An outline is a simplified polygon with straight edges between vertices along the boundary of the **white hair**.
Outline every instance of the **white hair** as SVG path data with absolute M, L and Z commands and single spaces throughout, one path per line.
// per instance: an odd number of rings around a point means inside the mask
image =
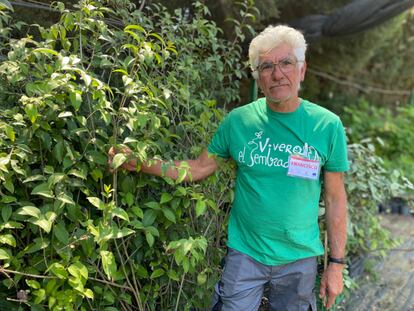
M 266 53 L 283 44 L 286 44 L 292 47 L 294 53 L 298 61 L 305 61 L 305 56 L 307 44 L 303 35 L 301 32 L 291 27 L 283 25 L 276 26 L 269 26 L 265 29 L 251 41 L 249 48 L 249 61 L 253 76 L 256 80 L 258 77 L 258 73 L 256 69 L 259 64 L 259 56 Z

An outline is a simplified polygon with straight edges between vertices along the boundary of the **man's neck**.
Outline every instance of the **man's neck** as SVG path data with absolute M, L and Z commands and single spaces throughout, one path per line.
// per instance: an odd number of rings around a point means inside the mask
M 267 104 L 271 110 L 276 112 L 287 113 L 295 111 L 299 106 L 300 104 L 301 99 L 298 97 L 294 97 L 296 98 L 291 98 L 287 100 L 283 101 L 276 102 L 272 102 L 268 100 L 266 100 Z

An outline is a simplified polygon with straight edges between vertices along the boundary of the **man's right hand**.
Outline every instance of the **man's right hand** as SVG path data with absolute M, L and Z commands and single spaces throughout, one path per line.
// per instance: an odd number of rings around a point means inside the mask
M 113 147 L 111 147 L 108 152 L 108 164 L 110 168 L 111 172 L 112 171 L 114 170 L 113 165 L 113 160 L 116 154 L 123 154 L 129 159 L 121 165 L 121 168 L 123 168 L 129 171 L 135 171 L 137 167 L 137 161 L 135 158 L 131 158 L 132 156 L 132 150 L 127 147 L 123 147 L 122 150 L 117 149 Z

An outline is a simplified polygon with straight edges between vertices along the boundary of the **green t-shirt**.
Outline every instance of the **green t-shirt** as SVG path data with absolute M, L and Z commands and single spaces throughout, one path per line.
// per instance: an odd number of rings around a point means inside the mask
M 220 125 L 208 148 L 208 152 L 224 158 L 233 158 L 237 164 L 237 173 L 234 200 L 230 215 L 228 231 L 228 246 L 248 255 L 265 265 L 281 265 L 300 259 L 323 254 L 323 247 L 319 238 L 318 209 L 323 171 L 342 172 L 348 169 L 346 141 L 344 129 L 339 117 L 324 108 L 302 99 L 299 106 L 294 112 L 286 113 L 273 112 L 268 106 L 264 97 L 254 102 L 231 111 Z M 287 176 L 289 156 L 294 154 L 306 154 L 306 158 L 320 161 L 321 173 L 317 180 Z

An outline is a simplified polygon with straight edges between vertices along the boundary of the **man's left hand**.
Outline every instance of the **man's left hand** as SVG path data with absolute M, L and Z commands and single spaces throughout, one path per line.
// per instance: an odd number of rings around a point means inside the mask
M 330 263 L 328 267 L 324 272 L 321 279 L 320 292 L 320 296 L 325 306 L 328 310 L 335 302 L 335 298 L 342 292 L 343 288 L 343 276 L 342 274 L 343 266 L 339 264 L 334 263 Z

